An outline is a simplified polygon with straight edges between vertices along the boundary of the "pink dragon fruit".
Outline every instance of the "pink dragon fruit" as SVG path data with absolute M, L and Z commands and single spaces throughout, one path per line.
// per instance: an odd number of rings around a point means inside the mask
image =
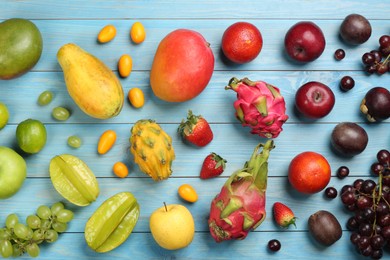
M 229 85 L 224 88 L 227 89 L 231 89 L 237 92 L 237 100 L 233 103 L 236 110 L 236 116 L 243 126 L 248 126 L 252 128 L 251 133 L 268 138 L 276 138 L 282 130 L 282 125 L 287 121 L 288 117 L 285 113 L 286 110 L 285 101 L 278 88 L 262 81 L 251 81 L 247 78 L 240 80 L 233 78 L 229 81 Z
M 264 221 L 266 214 L 265 206 L 268 168 L 268 159 L 270 151 L 274 148 L 273 140 L 269 140 L 264 144 L 260 143 L 255 149 L 249 161 L 246 162 L 244 168 L 233 173 L 225 183 L 220 192 L 213 200 L 211 204 L 210 215 L 208 221 L 210 232 L 216 242 L 234 239 L 244 239 L 250 231 L 255 229 Z M 262 151 L 258 154 L 258 150 L 263 147 Z

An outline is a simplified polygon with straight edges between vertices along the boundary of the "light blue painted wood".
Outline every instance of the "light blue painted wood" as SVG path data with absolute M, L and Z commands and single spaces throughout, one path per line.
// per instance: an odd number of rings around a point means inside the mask
M 389 76 L 368 76 L 362 71 L 361 58 L 363 53 L 377 47 L 379 35 L 389 33 L 390 22 L 388 14 L 390 3 L 386 1 L 298 1 L 230 1 L 73 1 L 21 1 L 3 0 L 0 12 L 0 20 L 16 17 L 31 18 L 41 31 L 44 39 L 43 55 L 32 71 L 17 79 L 0 82 L 0 101 L 7 105 L 11 114 L 9 123 L 0 133 L 0 145 L 16 148 L 15 131 L 17 124 L 28 117 L 43 121 L 48 131 L 47 145 L 40 153 L 28 156 L 22 153 L 28 164 L 28 177 L 21 191 L 9 199 L 0 201 L 0 226 L 9 213 L 15 212 L 23 219 L 41 204 L 49 205 L 62 199 L 52 186 L 48 170 L 50 159 L 59 153 L 70 153 L 80 157 L 88 164 L 98 178 L 101 192 L 96 202 L 87 207 L 78 207 L 65 203 L 76 213 L 69 229 L 55 244 L 42 246 L 40 259 L 161 259 L 260 259 L 330 259 L 360 259 L 351 245 L 345 224 L 350 215 L 342 206 L 339 198 L 332 200 L 325 199 L 322 192 L 310 196 L 299 194 L 288 184 L 287 171 L 291 159 L 300 152 L 311 150 L 323 154 L 332 166 L 332 177 L 329 185 L 338 189 L 358 178 L 373 178 L 368 169 L 379 149 L 390 149 L 390 121 L 369 125 L 358 110 L 361 100 L 368 89 L 374 86 L 389 87 Z M 216 244 L 208 233 L 207 220 L 211 200 L 218 192 L 230 173 L 242 167 L 251 154 L 256 144 L 265 140 L 249 133 L 249 129 L 241 126 L 235 118 L 232 105 L 236 94 L 223 88 L 233 76 L 240 78 L 247 77 L 253 80 L 263 80 L 279 87 L 286 101 L 289 118 L 280 136 L 275 139 L 276 148 L 271 152 L 266 207 L 268 215 L 263 224 L 244 241 L 233 241 Z M 139 87 L 145 92 L 146 104 L 142 109 L 133 109 L 126 100 L 120 116 L 107 120 L 93 119 L 82 113 L 67 94 L 61 70 L 56 59 L 56 51 L 66 42 L 74 42 L 100 58 L 117 74 L 116 63 L 121 54 L 128 53 L 133 57 L 134 69 L 129 78 L 121 79 L 125 93 L 132 87 Z M 201 32 L 210 43 L 216 58 L 214 74 L 207 88 L 196 99 L 180 104 L 172 104 L 156 99 L 149 86 L 149 72 L 158 43 L 168 33 L 177 28 L 188 28 Z M 120 247 L 106 254 L 97 254 L 88 248 L 83 237 L 84 226 L 88 218 L 104 200 L 120 191 L 132 191 L 141 204 L 141 216 L 131 237 Z M 155 183 L 140 171 L 128 149 L 131 126 L 140 118 L 155 119 L 172 138 L 176 154 L 171 178 L 161 183 Z M 164 202 L 185 204 L 193 214 L 196 224 L 196 233 L 193 243 L 187 248 L 176 251 L 162 250 L 154 241 L 149 231 L 148 223 L 150 214 Z M 264 37 L 263 50 L 257 59 L 245 65 L 227 64 L 219 51 L 222 33 L 230 24 L 245 19 L 258 26 Z M 325 52 L 317 61 L 305 65 L 292 63 L 285 58 L 283 51 L 283 38 L 289 27 L 301 20 L 313 20 L 323 29 L 327 42 Z M 330 86 L 336 95 L 336 103 L 332 112 L 325 118 L 315 121 L 304 119 L 294 112 L 294 95 L 299 86 L 314 79 Z M 357 122 L 365 128 L 369 136 L 369 144 L 363 153 L 352 158 L 343 158 L 333 152 L 329 143 L 329 136 L 335 125 L 343 121 Z M 343 227 L 343 237 L 329 249 L 319 246 L 310 237 L 306 224 L 309 215 L 320 209 L 329 210 L 336 215 Z M 215 138 L 206 148 L 197 148 L 182 142 L 176 131 L 179 123 L 186 115 L 188 108 L 203 116 L 210 122 Z M 365 15 L 373 25 L 373 35 L 367 43 L 354 47 L 345 45 L 338 37 L 338 28 L 343 18 L 353 12 Z M 227 168 L 220 177 L 205 181 L 198 178 L 201 165 L 205 156 L 213 150 L 228 160 Z M 286 230 L 277 227 L 272 218 L 272 204 L 277 201 L 285 202 L 298 216 L 297 227 Z M 97 155 L 96 146 L 100 134 L 107 129 L 114 129 L 119 136 L 112 150 L 102 156 Z M 200 200 L 192 205 L 178 199 L 177 189 L 182 183 L 191 183 L 198 192 Z M 136 20 L 142 21 L 147 31 L 146 41 L 139 45 L 132 45 L 128 36 L 131 25 Z M 108 23 L 116 24 L 118 35 L 110 44 L 98 45 L 95 38 L 100 29 Z M 55 121 L 51 116 L 51 109 L 59 105 L 68 107 L 73 114 L 65 123 Z M 126 179 L 115 178 L 110 168 L 117 161 L 123 161 L 129 166 L 130 174 Z M 356 87 L 346 94 L 338 89 L 339 81 L 343 75 L 351 75 L 356 81 Z M 50 106 L 40 107 L 36 104 L 38 95 L 45 90 L 52 90 L 55 96 Z M 82 148 L 74 149 L 67 146 L 66 139 L 71 134 L 79 135 L 83 141 Z M 282 250 L 274 254 L 265 249 L 267 242 L 275 237 L 282 242 Z M 336 177 L 336 171 L 343 164 L 351 169 L 351 177 L 341 180 Z M 334 60 L 333 53 L 338 48 L 346 49 L 347 57 L 339 62 Z
M 25 157 L 29 167 L 29 177 L 47 177 L 49 161 L 54 155 L 65 153 L 71 153 L 83 159 L 99 177 L 112 177 L 111 168 L 116 161 L 122 161 L 128 164 L 133 173 L 129 177 L 139 177 L 144 176 L 139 170 L 138 166 L 133 163 L 133 158 L 128 150 L 131 124 L 113 124 L 93 125 L 89 124 L 83 125 L 65 124 L 67 125 L 47 125 L 48 139 L 45 148 L 39 153 Z M 364 152 L 352 158 L 342 158 L 332 150 L 330 143 L 330 136 L 335 124 L 287 124 L 279 137 L 275 139 L 276 148 L 272 151 L 269 176 L 287 176 L 287 170 L 289 163 L 298 153 L 309 150 L 323 154 L 330 161 L 334 174 L 340 165 L 347 165 L 351 170 L 351 176 L 368 175 L 368 171 L 377 151 L 383 148 L 387 149 L 390 140 L 388 124 L 377 126 L 362 125 L 368 130 L 369 142 Z M 237 169 L 242 168 L 244 164 L 250 157 L 255 146 L 260 142 L 266 142 L 263 138 L 250 134 L 248 130 L 240 125 L 211 124 L 215 136 L 212 142 L 204 148 L 198 148 L 183 142 L 176 132 L 178 124 L 161 124 L 162 128 L 173 138 L 173 145 L 176 154 L 176 158 L 172 166 L 173 172 L 172 177 L 198 177 L 203 159 L 212 151 L 218 153 L 228 161 L 226 170 L 223 176 L 228 176 Z M 113 148 L 105 155 L 97 155 L 97 144 L 100 134 L 107 129 L 114 129 L 117 133 L 117 141 Z M 16 148 L 15 133 L 16 126 L 7 126 L 1 133 L 2 138 L 0 144 Z M 74 149 L 67 146 L 67 138 L 71 135 L 79 135 L 84 143 L 79 149 Z M 317 134 L 318 129 L 322 130 Z
M 169 33 L 180 28 L 192 29 L 202 34 L 209 43 L 216 59 L 215 70 L 240 71 L 280 71 L 303 70 L 307 71 L 318 70 L 362 70 L 361 57 L 364 53 L 378 47 L 378 40 L 381 35 L 388 33 L 389 20 L 371 20 L 373 30 L 372 36 L 365 44 L 358 46 L 349 46 L 342 42 L 339 37 L 340 20 L 313 20 L 322 30 L 326 39 L 326 47 L 323 54 L 316 61 L 306 64 L 297 64 L 288 59 L 284 51 L 284 37 L 289 28 L 301 20 L 280 20 L 276 23 L 272 20 L 256 20 L 244 19 L 258 27 L 262 34 L 264 42 L 262 50 L 258 57 L 250 63 L 239 65 L 235 65 L 226 61 L 221 54 L 221 41 L 224 31 L 232 24 L 240 20 L 191 19 L 187 20 L 161 20 L 151 19 L 139 20 L 144 24 L 147 34 L 146 41 L 138 45 L 132 44 L 129 38 L 129 32 L 134 20 L 80 20 L 32 20 L 41 31 L 45 43 L 41 59 L 33 70 L 38 71 L 62 71 L 55 57 L 58 50 L 61 46 L 69 42 L 75 43 L 104 61 L 112 69 L 116 69 L 118 59 L 122 54 L 127 53 L 133 57 L 133 70 L 150 70 L 154 55 L 159 42 Z M 117 28 L 117 36 L 111 42 L 104 44 L 99 44 L 96 39 L 100 30 L 107 24 L 114 24 Z M 340 48 L 346 49 L 346 57 L 341 61 L 335 61 L 334 56 L 334 51 Z
M 75 211 L 75 217 L 70 224 L 67 232 L 83 232 L 87 221 L 91 214 L 108 198 L 122 191 L 128 191 L 134 194 L 140 205 L 140 218 L 133 232 L 150 232 L 149 225 L 149 217 L 154 210 L 163 206 L 163 202 L 170 204 L 183 204 L 190 210 L 194 218 L 196 231 L 208 233 L 208 226 L 207 222 L 209 215 L 211 201 L 220 191 L 227 178 L 223 177 L 207 180 L 201 180 L 197 178 L 172 178 L 160 183 L 155 183 L 148 178 L 132 178 L 120 179 L 112 178 L 98 178 L 100 193 L 97 200 L 87 207 L 76 207 L 61 197 L 54 188 L 49 178 L 28 178 L 24 184 L 24 188 L 11 199 L 2 201 L 7 211 L 0 211 L 0 224 L 3 225 L 6 217 L 10 212 L 16 212 L 21 219 L 25 219 L 28 215 L 33 214 L 37 207 L 41 205 L 50 205 L 57 201 L 63 201 L 65 205 Z M 267 200 L 266 205 L 267 218 L 255 232 L 307 232 L 307 220 L 310 215 L 321 209 L 330 211 L 337 217 L 344 231 L 346 231 L 346 223 L 351 214 L 346 211 L 342 205 L 339 197 L 332 200 L 325 198 L 323 192 L 311 195 L 300 194 L 291 187 L 286 178 L 276 177 L 269 177 L 266 195 Z M 287 230 L 278 227 L 272 217 L 272 206 L 277 201 L 282 202 L 291 207 L 297 217 L 296 228 L 292 226 Z M 199 198 L 197 202 L 192 204 L 181 200 L 177 193 L 178 187 L 186 182 L 197 190 Z M 333 177 L 328 186 L 333 186 L 339 191 L 347 183 L 361 177 L 366 178 L 368 176 L 350 177 L 348 181 Z
M 242 78 L 247 77 L 252 80 L 261 80 L 277 86 L 284 97 L 289 118 L 286 124 L 295 123 L 331 123 L 343 121 L 366 122 L 363 115 L 359 109 L 361 101 L 368 90 L 376 86 L 388 87 L 389 83 L 386 75 L 380 76 L 374 75 L 368 76 L 359 71 L 290 71 L 286 72 L 274 71 L 215 71 L 207 87 L 198 97 L 183 103 L 171 103 L 160 100 L 155 97 L 149 83 L 149 72 L 140 72 L 136 71 L 131 74 L 129 78 L 121 79 L 123 88 L 126 95 L 131 88 L 138 87 L 144 92 L 146 103 L 142 109 L 134 109 L 126 99 L 121 113 L 116 117 L 104 121 L 92 118 L 84 114 L 71 99 L 67 92 L 62 72 L 30 72 L 22 77 L 9 81 L 1 81 L 2 102 L 8 105 L 10 112 L 9 124 L 16 124 L 29 117 L 34 117 L 46 123 L 54 124 L 59 122 L 51 118 L 51 110 L 57 106 L 65 106 L 73 112 L 67 123 L 94 123 L 98 124 L 111 123 L 133 123 L 142 118 L 151 118 L 160 123 L 180 123 L 182 119 L 186 117 L 188 109 L 192 109 L 194 113 L 203 115 L 211 123 L 239 123 L 236 119 L 233 104 L 236 99 L 236 92 L 223 90 L 232 77 Z M 296 91 L 300 86 L 310 81 L 319 81 L 329 86 L 336 95 L 336 102 L 331 114 L 319 120 L 308 120 L 296 113 L 294 108 Z M 349 75 L 355 79 L 355 87 L 349 92 L 340 91 L 339 84 L 341 77 Z M 43 107 L 38 106 L 37 101 L 38 95 L 47 89 L 53 92 L 54 96 L 52 103 Z M 389 118 L 384 123 L 390 122 Z
M 2 0 L 5 7 L 0 13 L 0 18 L 23 16 L 32 19 L 53 19 L 96 18 L 107 19 L 111 18 L 124 19 L 155 18 L 164 19 L 184 19 L 205 18 L 220 19 L 235 18 L 248 19 L 252 18 L 261 19 L 281 19 L 281 20 L 294 18 L 303 19 L 328 19 L 333 18 L 342 19 L 347 15 L 351 13 L 360 13 L 365 15 L 371 19 L 389 19 L 385 11 L 388 7 L 387 1 L 377 0 L 368 1 L 360 0 L 345 0 L 341 2 L 337 0 L 319 0 L 315 1 L 285 0 L 275 1 L 269 0 L 259 1 L 243 0 L 238 3 L 234 0 L 200 1 L 181 1 L 171 0 L 157 1 L 153 0 L 141 1 L 126 0 L 122 1 L 106 1 L 102 0 L 86 1 L 81 2 L 76 0 L 63 1 L 57 0 L 42 0 L 38 2 L 33 0 L 24 1 Z

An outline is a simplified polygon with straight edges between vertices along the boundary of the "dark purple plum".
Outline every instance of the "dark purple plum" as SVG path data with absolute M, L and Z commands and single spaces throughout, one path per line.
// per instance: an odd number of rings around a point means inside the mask
M 339 30 L 341 38 L 348 44 L 357 45 L 361 44 L 365 42 L 370 38 L 372 31 L 371 25 L 367 19 L 363 16 L 359 14 L 351 14 L 344 18 Z
M 351 122 L 343 122 L 336 125 L 332 132 L 331 137 L 331 143 L 334 149 L 341 154 L 345 156 L 354 156 L 363 152 L 366 147 L 368 143 L 368 135 L 366 131 L 362 127 L 355 123 Z

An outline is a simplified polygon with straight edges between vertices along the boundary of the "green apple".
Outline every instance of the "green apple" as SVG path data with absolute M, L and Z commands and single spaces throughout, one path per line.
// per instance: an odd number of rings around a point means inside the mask
M 6 105 L 4 103 L 0 102 L 0 130 L 7 124 L 9 117 L 9 112 Z
M 27 173 L 27 166 L 25 161 L 23 157 L 22 157 L 16 152 L 12 149 L 4 146 L 0 146 L 0 199 L 5 199 L 10 197 L 14 195 L 21 187 L 26 177 Z
M 166 249 L 171 250 L 175 250 L 183 248 L 189 245 L 192 241 L 194 236 L 195 230 L 195 226 L 193 218 L 191 213 L 185 206 L 177 204 L 172 204 L 170 205 L 166 205 L 156 210 L 151 214 L 150 219 L 150 229 L 154 239 L 158 245 Z

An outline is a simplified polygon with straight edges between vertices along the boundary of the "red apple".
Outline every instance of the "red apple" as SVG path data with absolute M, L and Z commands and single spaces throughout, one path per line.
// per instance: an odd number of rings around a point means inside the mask
M 295 103 L 296 107 L 300 113 L 309 118 L 316 119 L 324 117 L 329 114 L 333 107 L 335 103 L 335 95 L 329 87 L 322 83 L 314 81 L 311 81 L 301 86 L 296 93 L 295 98 Z
M 297 23 L 290 28 L 286 34 L 284 43 L 286 52 L 293 60 L 303 62 L 309 62 L 313 61 L 319 57 L 323 52 L 325 48 L 326 43 L 325 38 L 322 31 L 315 23 L 307 21 L 303 21 Z

